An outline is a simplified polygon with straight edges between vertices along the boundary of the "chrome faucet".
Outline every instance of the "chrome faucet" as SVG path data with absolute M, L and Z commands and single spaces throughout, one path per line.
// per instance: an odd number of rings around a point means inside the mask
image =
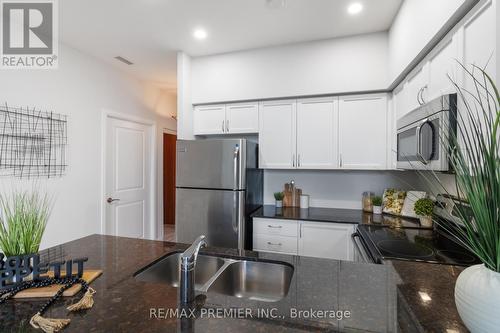
M 207 245 L 204 235 L 201 235 L 194 241 L 190 247 L 181 254 L 180 273 L 180 300 L 181 304 L 185 304 L 190 303 L 194 300 L 195 296 L 195 269 L 198 253 L 201 248 Z

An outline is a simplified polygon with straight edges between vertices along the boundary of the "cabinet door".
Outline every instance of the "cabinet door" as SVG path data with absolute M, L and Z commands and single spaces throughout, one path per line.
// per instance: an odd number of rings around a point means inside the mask
M 428 88 L 424 91 L 422 96 L 426 102 L 443 95 L 455 92 L 453 85 L 449 77 L 456 78 L 456 60 L 458 57 L 458 48 L 456 38 L 450 38 L 442 41 L 440 44 L 430 55 L 428 63 L 429 77 Z
M 253 103 L 244 103 L 226 104 L 226 133 L 234 134 L 253 133 L 258 133 L 259 120 L 258 109 L 258 103 L 257 102 Z
M 298 253 L 301 256 L 307 256 L 352 261 L 354 257 L 351 236 L 354 231 L 353 225 L 349 224 L 312 222 L 300 221 L 299 230 Z
M 418 69 L 417 69 L 408 76 L 407 84 L 405 88 L 406 100 L 407 105 L 407 110 L 402 113 L 405 114 L 419 107 L 422 104 L 419 101 L 420 90 L 425 90 L 428 80 L 428 70 L 427 66 L 424 66 Z M 428 100 L 425 95 L 426 91 L 423 91 L 424 102 L 427 102 Z
M 387 169 L 387 163 L 387 98 L 385 94 L 383 95 L 371 95 L 354 97 L 341 97 L 339 103 L 339 145 L 340 167 L 346 169 Z
M 311 99 L 305 99 L 297 101 L 297 167 L 301 169 L 330 169 L 338 167 L 338 98 L 329 97 L 331 98 Z
M 500 66 L 497 46 L 498 46 L 499 34 L 497 18 L 499 16 L 495 12 L 499 13 L 500 3 L 492 1 L 487 1 L 479 11 L 466 21 L 464 25 L 457 33 L 461 45 L 460 49 L 463 53 L 460 61 L 470 69 L 472 64 L 484 69 L 494 80 L 500 78 L 496 76 L 499 71 L 497 66 Z M 474 84 L 471 79 L 461 70 L 463 83 L 461 85 L 469 91 L 475 92 Z M 497 26 L 497 32 L 492 28 Z
M 259 167 L 271 169 L 287 169 L 296 167 L 296 145 L 295 124 L 296 104 L 295 100 L 282 100 L 284 101 L 262 102 L 259 108 Z
M 194 112 L 194 134 L 197 135 L 224 134 L 225 130 L 225 105 L 211 105 L 209 106 L 199 106 L 195 107 Z

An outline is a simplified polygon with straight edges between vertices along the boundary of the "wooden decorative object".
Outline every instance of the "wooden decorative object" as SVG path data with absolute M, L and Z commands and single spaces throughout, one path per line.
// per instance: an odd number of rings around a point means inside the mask
M 28 298 L 44 298 L 53 297 L 63 285 L 52 285 L 45 287 L 37 288 L 33 288 L 21 291 L 16 294 L 13 298 L 17 299 Z M 103 271 L 101 270 L 84 270 L 82 278 L 89 284 L 99 277 Z M 82 288 L 81 284 L 75 284 L 70 288 L 64 291 L 62 296 L 69 297 L 76 295 Z M 48 276 L 53 277 L 54 273 L 49 272 Z M 65 276 L 65 272 L 62 272 L 61 276 L 64 277 Z
M 287 183 L 284 185 L 284 189 L 283 194 L 284 192 L 283 206 L 286 207 L 300 207 L 300 195 L 302 194 L 302 190 L 298 188 L 296 188 L 294 182 L 292 181 L 291 183 Z

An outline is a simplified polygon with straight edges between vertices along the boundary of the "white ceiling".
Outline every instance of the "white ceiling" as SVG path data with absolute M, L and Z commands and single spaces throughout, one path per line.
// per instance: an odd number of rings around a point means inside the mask
M 176 52 L 182 50 L 192 56 L 200 56 L 291 43 L 339 37 L 388 30 L 403 0 L 65 0 L 59 1 L 60 21 L 60 35 L 63 42 L 121 68 L 144 80 L 154 82 L 166 89 L 176 90 Z M 347 6 L 353 2 L 361 2 L 365 9 L 354 17 L 347 14 Z M 203 27 L 208 33 L 207 39 L 202 41 L 196 40 L 192 37 L 193 29 Z M 134 63 L 131 67 L 120 63 L 113 58 L 119 55 L 128 59 Z

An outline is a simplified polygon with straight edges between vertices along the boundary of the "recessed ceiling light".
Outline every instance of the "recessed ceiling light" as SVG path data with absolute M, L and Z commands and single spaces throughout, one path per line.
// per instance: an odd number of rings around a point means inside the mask
M 363 5 L 360 3 L 353 3 L 351 4 L 350 4 L 347 10 L 349 14 L 354 15 L 360 13 L 363 9 Z
M 202 40 L 207 38 L 207 33 L 204 29 L 198 28 L 199 29 L 195 29 L 193 33 L 194 38 L 199 39 L 197 40 Z

